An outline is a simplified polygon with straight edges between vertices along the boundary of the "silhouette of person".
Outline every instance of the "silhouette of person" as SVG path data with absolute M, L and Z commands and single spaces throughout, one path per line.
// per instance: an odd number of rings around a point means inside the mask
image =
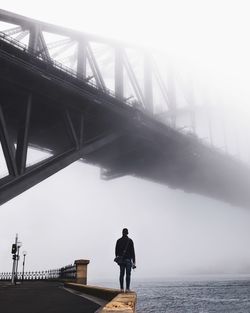
M 130 291 L 131 274 L 131 270 L 132 268 L 136 268 L 135 261 L 135 253 L 133 240 L 128 237 L 128 230 L 129 229 L 125 228 L 122 231 L 122 237 L 116 241 L 115 254 L 116 258 L 118 256 L 122 257 L 123 262 L 119 264 L 120 268 L 120 277 L 119 275 L 120 288 L 123 293 L 124 290 L 124 281 L 125 271 L 126 273 L 126 292 Z

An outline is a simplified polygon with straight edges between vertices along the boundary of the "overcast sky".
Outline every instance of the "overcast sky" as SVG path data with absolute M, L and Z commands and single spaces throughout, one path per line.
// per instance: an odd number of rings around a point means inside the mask
M 224 273 L 250 273 L 250 255 L 249 242 L 250 234 L 249 211 L 193 194 L 188 194 L 136 178 L 126 177 L 107 182 L 100 180 L 98 168 L 77 162 L 2 206 L 0 210 L 0 271 L 11 271 L 11 246 L 17 231 L 23 244 L 23 249 L 27 250 L 27 269 L 48 269 L 62 266 L 81 258 L 90 259 L 89 272 L 89 279 L 116 279 L 119 270 L 113 261 L 115 240 L 120 236 L 122 227 L 128 227 L 136 248 L 138 268 L 134 274 L 135 279 L 150 277 L 165 277 L 170 275 Z M 17 13 L 45 21 L 105 36 L 157 47 L 167 53 L 178 68 L 182 68 L 198 81 L 202 81 L 199 92 L 212 90 L 212 98 L 215 99 L 215 91 L 219 92 L 220 104 L 214 101 L 213 106 L 227 107 L 228 116 L 234 116 L 238 125 L 244 125 L 243 133 L 247 128 L 250 114 L 249 103 L 249 36 L 250 22 L 248 16 L 247 1 L 138 1 L 134 0 L 122 1 L 72 1 L 68 2 L 62 1 L 12 1 L 1 1 L 1 8 Z M 244 142 L 244 156 L 249 152 L 249 138 L 247 135 Z

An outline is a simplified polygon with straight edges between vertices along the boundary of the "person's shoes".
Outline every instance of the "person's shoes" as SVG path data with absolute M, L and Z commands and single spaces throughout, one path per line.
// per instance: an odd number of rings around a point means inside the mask
M 120 292 L 123 293 L 124 293 L 124 289 L 120 289 Z
M 128 293 L 132 291 L 130 289 L 126 289 L 125 292 L 126 293 Z

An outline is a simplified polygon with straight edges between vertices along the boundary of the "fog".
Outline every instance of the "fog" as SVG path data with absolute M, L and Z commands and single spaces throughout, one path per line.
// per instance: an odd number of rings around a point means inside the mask
M 196 274 L 249 273 L 250 269 L 249 262 L 250 257 L 249 240 L 250 231 L 249 224 L 249 211 L 192 194 L 186 194 L 177 190 L 170 190 L 166 187 L 130 177 L 126 177 L 107 182 L 99 179 L 99 170 L 79 163 L 75 163 L 67 168 L 2 206 L 0 211 L 1 225 L 1 253 L 0 258 L 1 270 L 11 270 L 11 257 L 10 250 L 16 231 L 23 243 L 23 249 L 27 251 L 27 269 L 33 270 L 38 269 L 56 268 L 80 258 L 90 259 L 89 272 L 90 279 L 115 279 L 117 275 L 117 265 L 113 262 L 115 241 L 121 234 L 121 229 L 127 226 L 135 244 L 138 268 L 134 274 L 137 278 L 160 277 Z
M 76 259 L 83 258 L 90 259 L 89 272 L 89 279 L 116 279 L 118 274 L 117 266 L 113 261 L 115 243 L 123 227 L 127 227 L 135 245 L 138 269 L 134 272 L 134 279 L 175 276 L 210 274 L 250 274 L 250 251 L 249 247 L 250 229 L 250 211 L 197 195 L 127 176 L 107 182 L 100 180 L 100 169 L 77 162 L 0 207 L 0 271 L 11 271 L 11 245 L 17 232 L 23 244 L 22 250 L 28 251 L 26 270 L 47 269 L 55 268 L 71 263 Z M 135 42 L 162 51 L 167 57 L 167 63 L 173 65 L 177 84 L 177 96 L 181 104 L 182 92 L 193 88 L 194 101 L 200 112 L 208 110 L 213 117 L 213 144 L 249 164 L 250 159 L 249 136 L 250 100 L 249 79 L 250 64 L 249 57 L 250 49 L 248 35 L 250 25 L 246 1 L 173 1 L 70 1 L 70 8 L 68 2 L 48 1 L 33 4 L 29 1 L 1 1 L 1 8 L 13 12 L 56 24 L 130 42 Z M 198 135 L 209 143 L 206 122 L 197 125 Z

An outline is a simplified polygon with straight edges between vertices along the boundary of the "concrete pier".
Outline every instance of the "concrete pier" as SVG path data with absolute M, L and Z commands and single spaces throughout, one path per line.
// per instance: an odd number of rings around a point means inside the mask
M 137 296 L 135 292 L 121 293 L 119 289 L 106 288 L 95 286 L 87 286 L 79 284 L 73 283 L 65 283 L 65 287 L 81 292 L 83 294 L 87 294 L 107 301 L 107 303 L 101 307 L 98 313 L 136 313 L 136 306 Z
M 137 297 L 135 292 L 121 293 L 119 289 L 116 289 L 87 285 L 87 268 L 89 260 L 82 259 L 74 261 L 74 265 L 66 266 L 52 272 L 52 276 L 45 276 L 51 271 L 37 272 L 35 276 L 25 275 L 27 280 L 17 281 L 16 285 L 11 284 L 9 273 L 2 273 L 2 282 L 0 279 L 0 312 L 3 313 L 84 313 L 100 313 L 135 313 L 136 307 L 136 301 Z
M 135 313 L 136 297 L 136 293 L 120 293 L 120 291 L 116 289 L 106 288 L 73 283 L 64 283 L 55 282 L 36 281 L 32 282 L 25 282 L 22 284 L 13 285 L 9 282 L 0 282 L 0 309 L 1 313 L 74 313 L 94 313 L 98 310 L 99 313 Z
M 25 282 L 22 284 L 12 285 L 9 283 L 0 283 L 0 309 L 1 313 L 70 313 L 94 313 L 102 306 L 86 298 L 75 295 L 65 290 L 62 283 L 54 282 L 47 282 L 41 281 L 39 282 Z

